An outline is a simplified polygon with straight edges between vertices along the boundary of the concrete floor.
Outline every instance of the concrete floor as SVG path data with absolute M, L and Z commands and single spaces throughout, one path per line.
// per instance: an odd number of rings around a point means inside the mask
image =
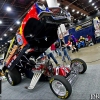
M 74 59 L 74 58 L 80 58 L 83 59 L 85 62 L 87 62 L 88 67 L 87 70 L 85 74 L 79 75 L 79 77 L 73 87 L 73 91 L 72 94 L 68 100 L 90 100 L 90 96 L 91 94 L 95 94 L 95 93 L 100 95 L 100 60 L 98 60 L 98 59 L 100 59 L 100 44 L 96 44 L 96 45 L 89 47 L 82 48 L 79 50 L 79 52 L 76 52 L 76 53 L 71 53 L 71 51 L 69 51 L 70 56 L 71 58 Z M 8 99 L 11 100 L 11 99 L 13 100 L 13 99 L 20 99 L 21 100 L 29 99 L 29 100 L 60 100 L 51 92 L 50 87 L 49 87 L 48 82 L 39 82 L 36 86 L 34 90 L 30 92 L 30 91 L 28 91 L 23 87 L 28 86 L 30 82 L 30 80 L 29 79 L 25 79 L 21 82 L 22 83 L 16 86 L 13 87 L 13 86 L 10 86 L 7 81 L 2 82 L 2 94 L 1 94 L 1 98 L 0 99 L 4 100 L 4 99 Z M 59 63 L 63 63 L 61 62 L 61 59 L 57 58 L 58 59 Z M 92 62 L 92 61 L 96 61 L 96 62 Z M 96 61 L 97 59 L 98 61 Z M 90 63 L 91 61 L 92 63 Z M 98 98 L 97 100 L 99 100 Z M 96 100 L 94 99 L 94 100 Z M 68 62 L 68 61 L 67 61 Z
M 78 58 L 83 59 L 86 63 L 87 61 L 88 66 L 89 65 L 93 64 L 91 65 L 100 64 L 100 44 L 95 44 L 97 45 L 92 46 L 79 49 L 79 52 L 73 53 L 74 54 L 70 53 L 69 53 L 72 59 L 74 58 Z M 96 61 L 97 60 L 99 61 Z
M 79 51 L 74 53 L 73 54 L 70 50 L 69 53 L 70 56 L 72 58 L 70 59 L 79 58 L 83 60 L 89 65 L 91 65 L 100 64 L 100 44 L 96 44 L 96 45 L 91 46 L 79 49 Z M 57 57 L 59 58 L 55 58 L 59 61 L 58 62 L 62 63 L 61 60 L 62 59 L 58 59 L 62 57 Z M 67 58 L 66 61 L 68 62 Z

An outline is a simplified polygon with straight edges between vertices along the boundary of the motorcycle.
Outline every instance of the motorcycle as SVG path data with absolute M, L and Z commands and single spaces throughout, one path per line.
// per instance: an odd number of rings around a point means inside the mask
M 42 58 L 38 58 L 46 49 L 50 47 L 52 43 L 53 43 L 58 39 L 57 32 L 59 25 L 63 23 L 70 23 L 70 21 L 66 15 L 61 12 L 63 12 L 61 8 L 60 7 L 56 7 L 51 9 L 50 10 L 41 3 L 40 2 L 36 2 L 30 9 L 24 18 L 20 27 L 17 31 L 15 36 L 10 43 L 9 47 L 4 60 L 4 65 L 2 69 L 6 77 L 8 82 L 13 86 L 17 85 L 21 82 L 22 78 L 22 76 L 27 76 L 25 77 L 31 78 L 31 82 L 28 88 L 26 89 L 33 89 L 41 77 L 45 78 L 43 79 L 50 78 L 49 83 L 52 91 L 58 98 L 65 99 L 69 97 L 71 95 L 72 91 L 72 86 L 77 78 L 78 74 L 82 74 L 87 70 L 87 66 L 85 62 L 82 60 L 77 58 L 72 60 L 69 67 L 59 65 L 54 68 L 51 62 L 46 58 L 48 57 Z

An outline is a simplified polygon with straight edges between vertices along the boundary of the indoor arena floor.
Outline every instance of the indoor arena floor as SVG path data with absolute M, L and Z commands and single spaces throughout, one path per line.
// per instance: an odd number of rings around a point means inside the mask
M 100 60 L 100 44 L 96 44 L 96 45 L 89 47 L 82 48 L 78 51 L 80 52 L 73 53 L 72 54 L 70 50 L 69 52 L 70 56 L 72 59 L 76 58 L 80 58 L 87 62 L 87 70 L 85 74 L 79 75 L 79 77 L 75 83 L 72 89 L 72 93 L 68 100 L 92 100 L 91 95 L 94 94 L 99 94 L 98 96 L 100 96 Z M 12 100 L 16 99 L 21 100 L 61 100 L 54 95 L 50 89 L 48 82 L 39 82 L 33 90 L 29 91 L 25 89 L 25 86 L 28 86 L 31 80 L 29 79 L 24 78 L 20 84 L 16 86 L 10 86 L 8 82 L 7 81 L 3 81 L 2 84 L 2 93 L 0 99 L 2 100 L 7 99 Z M 60 57 L 58 57 L 57 60 L 61 63 L 62 63 Z

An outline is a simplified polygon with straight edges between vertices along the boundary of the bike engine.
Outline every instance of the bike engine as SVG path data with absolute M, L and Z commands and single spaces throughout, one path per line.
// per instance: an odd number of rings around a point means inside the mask
M 54 73 L 53 66 L 53 65 L 50 60 L 46 59 L 45 64 L 45 65 L 51 75 L 52 74 Z

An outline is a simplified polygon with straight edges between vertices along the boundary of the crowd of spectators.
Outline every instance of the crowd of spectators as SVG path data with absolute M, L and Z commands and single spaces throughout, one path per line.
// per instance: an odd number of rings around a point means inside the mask
M 65 44 L 64 38 L 62 34 L 60 34 L 59 37 L 59 39 L 54 43 L 46 50 L 44 54 L 50 59 L 51 57 L 52 59 L 55 63 L 57 65 L 59 65 L 57 60 L 56 57 L 61 56 L 62 57 L 62 61 L 66 62 L 64 61 L 66 61 L 65 58 L 66 57 L 70 62 L 71 60 L 71 59 L 68 53 L 69 49 L 70 50 L 73 52 L 71 53 L 78 52 L 81 47 L 85 47 L 91 45 L 93 45 L 92 39 L 93 38 L 89 35 L 88 34 L 86 38 L 82 36 L 81 35 L 79 39 L 76 39 L 74 35 L 70 34 L 68 38 L 68 42 L 66 43 Z

